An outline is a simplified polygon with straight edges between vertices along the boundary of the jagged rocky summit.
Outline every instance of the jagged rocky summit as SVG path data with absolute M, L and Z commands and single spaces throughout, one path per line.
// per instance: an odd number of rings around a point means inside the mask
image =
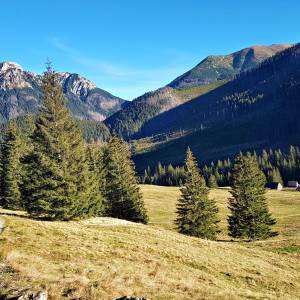
M 0 123 L 29 113 L 35 113 L 40 105 L 41 93 L 41 76 L 32 72 L 24 71 L 20 65 L 14 62 L 0 62 Z M 65 96 L 67 100 L 67 104 L 74 116 L 79 119 L 83 119 L 101 121 L 121 109 L 123 105 L 126 101 L 113 95 L 108 92 L 97 87 L 93 82 L 78 74 L 67 72 L 62 72 L 58 74 Z

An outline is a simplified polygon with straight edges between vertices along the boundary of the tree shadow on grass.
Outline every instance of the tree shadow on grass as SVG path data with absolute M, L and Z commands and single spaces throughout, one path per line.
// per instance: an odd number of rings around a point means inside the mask
M 0 209 L 0 216 L 12 216 L 17 217 L 34 220 L 41 221 L 53 222 L 56 221 L 61 221 L 63 222 L 67 220 L 56 220 L 52 218 L 44 216 L 40 216 L 28 215 L 27 213 L 19 211 L 1 211 Z

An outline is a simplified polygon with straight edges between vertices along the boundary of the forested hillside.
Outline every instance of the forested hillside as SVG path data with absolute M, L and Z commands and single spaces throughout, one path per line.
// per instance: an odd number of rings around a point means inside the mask
M 91 143 L 107 141 L 109 139 L 110 133 L 109 129 L 102 122 L 98 122 L 93 120 L 83 120 L 75 119 L 75 122 L 81 131 L 84 139 L 86 143 Z M 22 137 L 28 135 L 33 129 L 33 122 L 36 116 L 32 115 L 28 115 L 23 117 L 18 117 L 15 119 L 17 126 L 22 133 Z M 9 122 L 0 123 L 0 142 L 7 129 Z
M 228 55 L 216 56 L 209 56 L 192 69 L 174 80 L 166 87 L 145 94 L 135 99 L 124 108 L 113 115 L 105 121 L 106 125 L 113 131 L 127 139 L 138 138 L 143 136 L 143 128 L 145 124 L 153 118 L 162 113 L 187 102 L 192 99 L 200 96 L 222 85 L 228 80 L 232 80 L 234 76 L 238 74 L 256 67 L 264 60 L 285 49 L 292 45 L 279 44 L 268 46 L 255 46 L 249 47 Z
M 212 160 L 236 154 L 239 150 L 254 149 L 258 150 L 268 147 L 287 147 L 292 144 L 299 145 L 300 141 L 299 101 L 300 87 L 300 43 L 264 61 L 258 68 L 240 74 L 233 80 L 195 99 L 157 116 L 145 124 L 141 130 L 142 136 L 150 136 L 163 133 L 167 135 L 180 131 L 193 131 L 191 134 L 163 144 L 147 153 L 136 155 L 135 160 L 141 169 L 148 166 L 144 163 L 150 161 L 156 164 L 158 160 L 165 163 L 182 163 L 184 152 L 189 144 L 199 160 Z
M 255 152 L 253 153 L 258 162 L 260 169 L 264 172 L 266 179 L 266 186 L 269 187 L 275 183 L 280 183 L 286 185 L 290 181 L 296 180 L 300 181 L 300 151 L 298 147 L 291 146 L 288 152 L 282 152 L 280 149 L 272 150 L 273 149 L 265 150 L 258 154 Z M 181 186 L 185 180 L 185 171 L 183 166 L 163 165 L 159 162 L 155 168 L 148 168 L 144 170 L 143 176 L 141 176 L 141 182 L 147 184 L 152 184 L 166 186 Z M 226 159 L 214 161 L 201 165 L 201 172 L 205 179 L 207 184 L 210 188 L 221 186 L 232 186 L 232 178 L 233 160 L 229 158 Z
M 141 136 L 140 131 L 144 124 L 152 118 L 160 114 L 188 101 L 197 96 L 204 94 L 220 85 L 224 84 L 225 81 L 221 81 L 189 89 L 177 90 L 170 87 L 161 88 L 156 91 L 147 93 L 126 104 L 126 106 L 103 122 L 114 132 L 126 139 L 128 139 Z

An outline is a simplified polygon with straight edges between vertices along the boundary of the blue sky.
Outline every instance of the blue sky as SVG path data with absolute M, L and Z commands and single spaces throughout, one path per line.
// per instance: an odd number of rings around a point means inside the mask
M 299 22 L 300 0 L 253 0 L 249 1 L 235 0 L 118 0 L 25 0 L 15 0 L 13 1 L 1 1 L 1 24 L 0 61 L 16 61 L 25 69 L 39 73 L 43 72 L 45 60 L 50 57 L 56 70 L 75 72 L 83 75 L 94 82 L 100 87 L 116 95 L 129 100 L 146 92 L 163 86 L 195 65 L 209 54 L 226 54 L 251 45 L 279 43 L 294 43 L 299 41 Z

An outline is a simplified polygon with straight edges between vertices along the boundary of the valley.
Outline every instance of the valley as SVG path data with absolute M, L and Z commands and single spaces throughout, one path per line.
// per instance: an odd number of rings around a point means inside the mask
M 193 0 L 111 1 L 28 1 L 3 1 L 1 18 L 0 69 L 0 300 L 300 300 L 300 80 L 299 1 L 202 1 Z

